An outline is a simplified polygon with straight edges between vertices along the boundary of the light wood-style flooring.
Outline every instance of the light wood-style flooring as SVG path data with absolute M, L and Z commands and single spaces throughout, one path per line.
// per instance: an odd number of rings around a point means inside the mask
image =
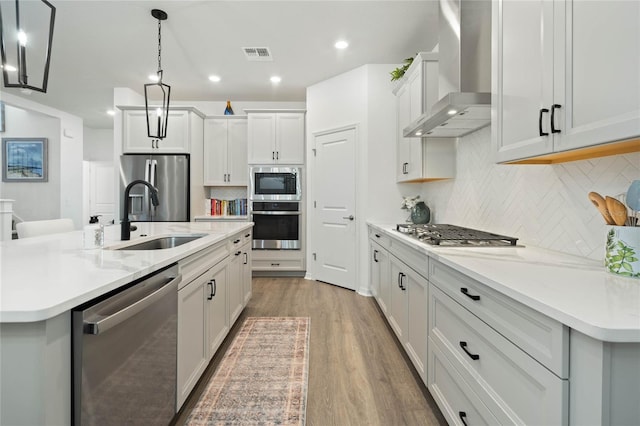
M 354 292 L 324 283 L 296 278 L 279 278 L 253 278 L 253 296 L 176 419 L 175 424 L 183 424 L 245 318 L 252 316 L 305 316 L 311 318 L 309 384 L 307 399 L 306 424 L 311 426 L 385 425 L 446 425 L 446 422 L 387 324 L 373 298 L 360 296 Z

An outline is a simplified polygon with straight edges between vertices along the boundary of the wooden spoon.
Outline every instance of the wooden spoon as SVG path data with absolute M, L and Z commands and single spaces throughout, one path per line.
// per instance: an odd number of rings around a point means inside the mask
M 614 225 L 615 223 L 608 210 L 605 199 L 599 194 L 595 192 L 591 192 L 587 195 L 592 202 L 598 209 L 608 225 Z
M 606 196 L 606 206 L 608 211 L 614 222 L 618 226 L 624 226 L 628 216 L 626 207 L 623 203 L 616 199 L 608 196 Z

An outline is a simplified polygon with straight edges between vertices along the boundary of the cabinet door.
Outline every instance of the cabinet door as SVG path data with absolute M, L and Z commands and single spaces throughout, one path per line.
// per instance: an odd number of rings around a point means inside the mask
M 276 113 L 259 113 L 248 115 L 248 164 L 270 164 L 275 163 L 276 139 L 276 127 L 275 123 L 276 117 Z
M 390 305 L 388 321 L 403 346 L 405 346 L 407 325 L 408 318 L 407 313 L 407 289 L 406 285 L 407 281 L 406 268 L 405 264 L 393 256 L 390 256 L 390 271 L 391 275 L 390 282 Z
M 206 119 L 204 125 L 204 162 L 203 166 L 204 174 L 204 185 L 219 186 L 227 185 L 226 179 L 227 171 L 227 131 L 229 122 L 225 119 Z
M 304 113 L 278 113 L 276 117 L 276 157 L 277 163 L 284 164 L 304 164 L 304 145 L 305 138 Z
M 411 101 L 410 92 L 408 86 L 404 85 L 398 92 L 397 97 L 397 128 L 396 151 L 396 178 L 398 182 L 409 180 L 409 172 L 415 168 L 415 164 L 411 164 L 412 162 L 411 150 L 412 144 L 409 138 L 404 138 L 403 133 L 403 129 L 411 122 L 410 118 L 411 108 Z M 422 139 L 416 138 L 417 142 Z
M 205 299 L 204 292 L 209 276 L 208 271 L 178 291 L 178 322 L 177 367 L 177 404 L 178 410 L 190 393 L 205 369 L 208 361 L 205 333 Z
M 556 123 L 562 132 L 555 135 L 554 151 L 563 151 L 613 141 L 633 138 L 640 135 L 640 47 L 640 1 L 567 1 L 556 5 L 555 21 L 560 27 L 556 32 L 555 48 L 556 52 L 554 88 L 554 103 L 561 105 L 558 116 L 565 119 Z
M 236 320 L 242 311 L 244 304 L 242 276 L 242 261 L 244 260 L 244 256 L 242 256 L 242 250 L 238 248 L 238 249 L 231 253 L 231 259 L 228 266 L 228 277 L 229 307 L 230 319 L 229 324 L 232 325 Z
M 389 314 L 389 309 L 391 285 L 389 263 L 389 255 L 387 251 L 377 244 L 371 242 L 371 274 L 372 288 L 374 295 L 381 310 L 387 317 Z
M 549 113 L 542 110 L 549 109 L 553 102 L 553 7 L 553 2 L 545 0 L 525 1 L 503 1 L 493 2 L 493 36 L 497 50 L 494 54 L 493 67 L 494 71 L 492 108 L 495 119 L 492 136 L 497 156 L 497 161 L 508 161 L 552 152 L 553 142 L 549 125 Z M 549 136 L 540 136 L 540 122 L 544 133 L 549 133 Z
M 420 376 L 425 384 L 427 384 L 426 368 L 427 362 L 428 314 L 428 281 L 410 268 L 405 268 L 403 272 L 407 275 L 404 280 L 406 288 L 407 297 L 407 314 L 408 312 L 406 339 L 406 350 Z
M 247 146 L 248 133 L 247 119 L 229 119 L 227 131 L 227 172 L 229 177 L 227 184 L 233 186 L 247 186 L 248 180 L 248 169 Z
M 241 248 L 242 254 L 242 264 L 241 268 L 242 270 L 241 274 L 242 278 L 243 298 L 243 306 L 246 306 L 251 298 L 252 294 L 252 280 L 251 263 L 252 259 L 251 256 L 252 252 L 250 238 L 247 243 Z
M 176 111 L 170 110 L 167 127 L 167 135 L 165 139 L 161 140 L 156 143 L 152 144 L 152 139 L 147 136 L 147 131 L 146 112 L 143 110 L 130 110 L 123 113 L 123 153 L 189 153 L 190 148 L 189 133 L 189 111 Z
M 204 290 L 206 318 L 205 324 L 207 349 L 207 360 L 210 360 L 228 333 L 229 329 L 228 300 L 227 262 L 222 262 L 211 269 L 206 280 Z

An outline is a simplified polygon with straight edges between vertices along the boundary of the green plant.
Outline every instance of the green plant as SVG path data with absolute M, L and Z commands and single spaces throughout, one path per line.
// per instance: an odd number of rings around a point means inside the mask
M 640 272 L 634 273 L 631 263 L 639 261 L 634 250 L 634 249 L 620 240 L 614 242 L 614 230 L 611 230 L 607 235 L 605 265 L 610 272 L 629 277 L 640 277 Z
M 410 58 L 406 58 L 403 62 L 405 64 L 397 68 L 390 72 L 391 77 L 391 81 L 395 81 L 401 79 L 404 75 L 405 73 L 412 63 L 414 59 L 413 57 L 408 57 Z

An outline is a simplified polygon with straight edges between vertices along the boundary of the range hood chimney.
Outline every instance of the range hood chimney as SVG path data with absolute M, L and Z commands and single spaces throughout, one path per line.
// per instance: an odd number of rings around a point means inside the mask
M 428 111 L 402 130 L 405 137 L 460 137 L 486 126 L 491 123 L 491 0 L 439 0 L 439 92 L 440 100 Z

